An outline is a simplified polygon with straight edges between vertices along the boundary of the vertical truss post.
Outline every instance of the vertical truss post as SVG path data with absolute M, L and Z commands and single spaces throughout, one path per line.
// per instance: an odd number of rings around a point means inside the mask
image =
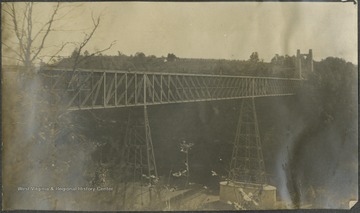
M 231 181 L 248 183 L 263 184 L 267 183 L 266 176 L 261 144 L 259 131 L 256 112 L 254 98 L 249 98 L 242 101 L 241 106 L 236 133 L 231 161 L 230 165 L 229 178 Z

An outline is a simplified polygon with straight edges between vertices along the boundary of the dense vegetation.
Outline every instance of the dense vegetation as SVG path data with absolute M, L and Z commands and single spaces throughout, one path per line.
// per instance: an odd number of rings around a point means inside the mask
M 343 198 L 354 199 L 357 197 L 357 145 L 358 131 L 357 127 L 358 109 L 358 67 L 349 62 L 339 58 L 330 57 L 315 63 L 315 71 L 310 75 L 305 85 L 299 92 L 296 101 L 288 106 L 295 109 L 292 116 L 294 127 L 300 131 L 291 147 L 289 152 L 288 175 L 288 188 L 293 191 L 292 200 L 299 205 L 306 198 L 311 202 L 318 203 L 333 209 L 340 201 L 345 207 L 348 201 Z M 308 191 L 301 190 L 302 187 Z M 314 190 L 316 187 L 318 191 Z
M 136 71 L 159 72 L 166 72 L 171 73 L 175 72 L 182 73 L 222 74 L 231 75 L 267 76 L 291 77 L 295 76 L 295 71 L 294 56 L 275 56 L 270 63 L 265 62 L 259 58 L 257 51 L 251 54 L 248 60 L 236 60 L 214 59 L 196 59 L 178 58 L 173 53 L 169 53 L 166 57 L 147 56 L 143 53 L 139 52 L 134 55 L 128 56 L 120 53 L 116 56 L 112 56 L 102 55 L 92 56 L 85 52 L 84 55 L 80 55 L 79 61 L 78 68 L 95 69 Z M 54 63 L 57 67 L 73 68 L 77 53 L 76 49 L 71 56 L 67 58 L 61 59 Z

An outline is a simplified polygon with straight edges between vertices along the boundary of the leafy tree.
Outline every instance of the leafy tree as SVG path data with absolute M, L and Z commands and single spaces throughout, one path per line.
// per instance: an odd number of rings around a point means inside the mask
M 71 54 L 70 58 L 71 56 L 71 59 L 75 60 L 79 52 L 79 51 L 76 47 Z
M 134 64 L 136 67 L 137 68 L 143 68 L 146 62 L 146 55 L 142 52 L 137 52 L 134 57 L 133 60 Z
M 309 75 L 308 79 L 303 86 L 298 92 L 297 99 L 291 107 L 295 112 L 303 121 L 302 127 L 303 129 L 294 146 L 289 163 L 285 166 L 288 176 L 288 189 L 293 199 L 294 204 L 300 205 L 299 202 L 302 202 L 300 189 L 308 189 L 313 186 L 317 186 L 317 188 L 327 188 L 328 192 L 335 195 L 340 199 L 346 198 L 351 199 L 351 194 L 356 194 L 356 192 L 351 190 L 356 188 L 357 180 L 357 174 L 353 171 L 358 167 L 352 163 L 357 161 L 356 153 L 357 141 L 357 67 L 341 58 L 329 57 L 325 59 L 314 63 L 314 72 Z M 334 187 L 329 187 L 328 181 L 324 181 L 324 177 L 328 177 L 334 174 L 335 172 L 347 174 L 349 181 L 349 186 L 340 191 L 336 191 Z M 323 150 L 320 156 L 318 150 Z M 331 201 L 338 202 L 338 198 Z M 305 165 L 311 165 L 311 167 Z
M 176 54 L 170 53 L 168 53 L 167 57 L 167 61 L 170 62 L 172 62 L 176 60 L 178 58 L 174 55 Z
M 258 63 L 260 61 L 259 56 L 257 52 L 253 52 L 250 56 L 250 57 L 249 61 L 253 63 Z
M 274 65 L 282 65 L 283 64 L 284 56 L 280 56 L 277 54 L 271 59 L 271 63 Z
M 260 60 L 257 52 L 253 52 L 250 56 L 249 60 L 245 62 L 244 71 L 243 71 L 245 75 L 262 76 L 266 76 L 268 71 L 268 70 L 263 60 Z
M 295 56 L 292 56 L 292 57 L 288 55 L 285 55 L 284 60 L 282 64 L 286 67 L 293 68 L 295 67 Z
M 189 184 L 190 171 L 189 160 L 189 152 L 194 145 L 193 143 L 187 143 L 185 140 L 180 143 L 180 151 L 184 153 L 185 153 L 186 157 L 184 158 L 186 159 L 184 163 L 186 167 L 186 186 L 190 185 Z

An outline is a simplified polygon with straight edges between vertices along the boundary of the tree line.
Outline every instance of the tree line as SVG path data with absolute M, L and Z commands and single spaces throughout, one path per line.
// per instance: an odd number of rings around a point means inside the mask
M 76 60 L 81 60 L 81 63 L 78 64 L 78 68 L 90 69 L 109 70 L 137 71 L 156 72 L 181 73 L 191 73 L 225 75 L 265 76 L 272 77 L 272 76 L 281 77 L 295 77 L 295 57 L 286 55 L 282 56 L 277 55 L 269 62 L 264 62 L 259 56 L 257 52 L 253 52 L 247 60 L 206 59 L 184 58 L 177 57 L 174 53 L 170 53 L 166 56 L 158 57 L 151 55 L 146 56 L 143 52 L 138 52 L 133 55 L 128 56 L 118 51 L 118 55 L 106 55 L 100 54 L 89 57 L 89 53 L 87 50 L 77 58 L 78 53 L 78 49 L 75 49 L 69 58 L 60 58 L 51 65 L 56 67 L 71 68 Z

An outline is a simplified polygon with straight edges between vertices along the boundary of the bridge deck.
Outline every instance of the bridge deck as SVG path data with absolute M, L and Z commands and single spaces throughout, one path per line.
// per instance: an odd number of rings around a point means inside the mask
M 62 100 L 70 110 L 93 109 L 123 107 L 150 105 L 193 102 L 246 98 L 253 97 L 280 96 L 293 95 L 301 82 L 300 79 L 288 78 L 262 77 L 218 75 L 196 74 L 162 73 L 101 70 L 77 70 L 75 71 L 63 69 L 47 69 L 40 71 L 43 73 L 45 86 L 55 92 L 61 94 Z

